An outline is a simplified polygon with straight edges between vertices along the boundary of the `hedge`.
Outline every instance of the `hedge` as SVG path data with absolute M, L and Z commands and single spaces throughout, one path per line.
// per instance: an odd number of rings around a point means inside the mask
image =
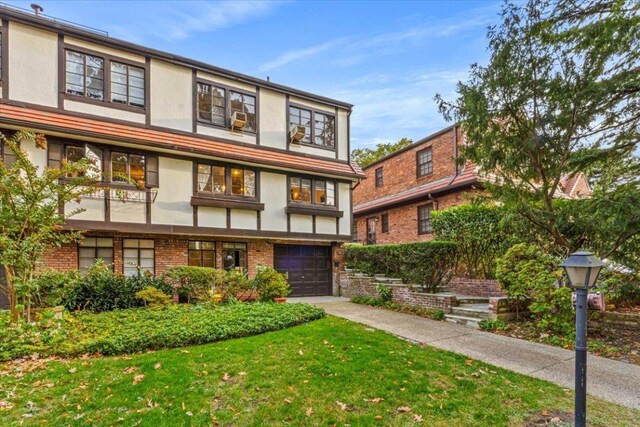
M 324 310 L 305 304 L 240 303 L 219 306 L 203 305 L 175 305 L 157 311 L 143 308 L 120 310 L 99 313 L 85 312 L 66 313 L 63 319 L 46 318 L 37 323 L 20 322 L 14 326 L 9 324 L 8 312 L 0 312 L 0 361 L 30 356 L 35 353 L 44 356 L 76 356 L 88 353 L 111 355 L 209 343 L 234 338 L 249 336 L 282 329 L 324 317 Z
M 355 244 L 347 245 L 345 253 L 345 264 L 350 267 L 369 275 L 382 274 L 388 277 L 400 278 L 406 283 L 420 285 L 424 287 L 427 292 L 438 292 L 442 286 L 447 284 L 452 274 L 452 270 L 456 264 L 456 243 L 444 241 L 430 241 L 414 243 L 386 245 L 370 245 L 366 246 Z

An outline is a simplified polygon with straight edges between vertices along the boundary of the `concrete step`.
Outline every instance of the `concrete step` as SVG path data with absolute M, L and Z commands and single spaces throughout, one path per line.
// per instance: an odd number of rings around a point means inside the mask
M 489 304 L 489 298 L 480 297 L 468 296 L 457 296 L 456 298 L 459 305 L 470 304 Z
M 475 305 L 466 306 L 466 305 L 456 307 L 452 307 L 451 314 L 465 317 L 476 318 L 481 320 L 490 318 L 492 313 L 488 308 L 483 305 L 479 307 Z
M 452 314 L 445 314 L 445 320 L 449 322 L 454 323 L 466 325 L 474 328 L 479 329 L 479 323 L 482 319 L 477 318 Z

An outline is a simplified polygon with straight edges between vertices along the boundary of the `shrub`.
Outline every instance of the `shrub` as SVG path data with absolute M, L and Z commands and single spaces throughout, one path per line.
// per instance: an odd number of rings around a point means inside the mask
M 445 320 L 445 312 L 440 309 L 431 309 L 395 303 L 389 301 L 385 301 L 378 297 L 355 296 L 351 298 L 351 302 L 376 307 L 380 307 L 398 312 L 414 314 L 422 317 L 426 317 L 435 320 Z
M 150 286 L 138 292 L 134 295 L 139 299 L 142 300 L 145 304 L 151 307 L 161 307 L 169 305 L 172 303 L 171 297 L 156 288 L 152 286 Z
M 545 254 L 536 246 L 524 244 L 517 244 L 508 250 L 504 257 L 497 259 L 496 275 L 501 284 L 503 290 L 518 303 L 525 299 L 530 299 L 529 309 L 537 318 L 536 324 L 537 328 L 545 331 L 572 336 L 573 332 L 573 312 L 571 300 L 571 289 L 559 286 L 562 276 L 555 259 Z
M 604 269 L 601 274 L 599 282 L 599 287 L 605 292 L 607 300 L 618 307 L 622 307 L 640 305 L 640 274 L 633 272 L 626 272 Z
M 495 260 L 506 252 L 514 238 L 502 225 L 502 221 L 505 214 L 504 208 L 482 204 L 465 204 L 447 209 L 432 212 L 431 227 L 436 238 L 440 240 L 452 241 L 457 244 L 457 262 L 456 271 L 458 275 L 474 278 L 491 279 L 495 277 Z
M 32 306 L 36 308 L 44 308 L 62 305 L 66 287 L 72 286 L 80 280 L 81 276 L 77 270 L 71 270 L 67 272 L 62 272 L 54 270 L 47 270 L 39 273 L 33 282 Z
M 98 312 L 143 306 L 144 302 L 136 297 L 136 293 L 148 287 L 152 286 L 168 294 L 173 294 L 173 286 L 161 278 L 156 278 L 143 274 L 133 277 L 127 277 L 113 272 L 111 268 L 99 261 L 88 268 L 87 272 L 77 280 L 69 282 L 64 286 L 61 302 L 68 310 L 87 310 Z
M 384 302 L 388 302 L 392 301 L 393 293 L 392 289 L 388 286 L 381 283 L 376 284 L 376 291 L 380 299 Z
M 164 310 L 151 310 L 140 308 L 94 313 L 83 311 L 70 314 L 61 319 L 50 319 L 37 323 L 20 322 L 15 326 L 8 325 L 9 313 L 0 313 L 0 360 L 8 360 L 37 353 L 41 355 L 76 356 L 88 353 L 111 355 L 208 343 L 228 339 L 249 336 L 282 329 L 321 318 L 325 315 L 324 310 L 305 304 L 234 304 L 225 306 L 193 305 L 174 305 Z
M 285 275 L 270 267 L 259 266 L 255 277 L 252 281 L 261 301 L 271 301 L 275 298 L 286 297 L 290 292 L 290 286 Z
M 380 245 L 366 246 L 355 244 L 347 245 L 345 253 L 345 264 L 368 275 L 383 274 L 387 276 L 400 278 L 406 283 L 410 283 L 422 286 L 428 292 L 437 293 L 441 287 L 447 283 L 451 277 L 453 268 L 456 262 L 456 244 L 451 242 L 436 241 L 389 245 Z
M 205 267 L 187 266 L 175 266 L 170 268 L 164 273 L 163 277 L 176 285 L 176 290 L 181 300 L 188 302 L 198 302 L 210 300 L 217 291 L 217 288 L 221 287 L 228 273 L 223 270 Z
M 493 320 L 484 319 L 479 322 L 479 328 L 483 330 L 490 331 L 500 330 L 503 331 L 509 329 L 509 324 L 504 321 L 499 319 Z

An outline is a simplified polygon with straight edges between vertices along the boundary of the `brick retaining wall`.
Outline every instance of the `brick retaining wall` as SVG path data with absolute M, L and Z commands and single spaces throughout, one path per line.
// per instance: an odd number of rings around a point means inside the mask
M 452 307 L 456 305 L 456 298 L 454 295 L 432 294 L 413 291 L 411 286 L 393 281 L 388 284 L 388 279 L 365 276 L 360 274 L 356 274 L 349 272 L 340 272 L 340 295 L 347 297 L 363 296 L 370 297 L 379 297 L 376 289 L 377 283 L 383 283 L 391 288 L 393 294 L 392 301 L 399 304 L 407 305 L 429 309 L 440 309 L 448 313 L 450 312 Z
M 497 280 L 481 279 L 452 278 L 447 285 L 443 287 L 444 290 L 450 292 L 461 295 L 487 298 L 498 297 L 505 297 L 506 295 L 502 290 L 498 281 Z
M 637 331 L 640 330 L 640 314 L 632 313 L 604 312 L 597 312 L 590 316 L 589 323 L 589 328 L 606 331 L 613 330 L 633 330 Z

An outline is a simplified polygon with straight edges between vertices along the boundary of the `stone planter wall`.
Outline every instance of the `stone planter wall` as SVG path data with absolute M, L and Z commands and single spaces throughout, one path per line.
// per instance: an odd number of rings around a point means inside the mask
M 594 330 L 607 331 L 640 330 L 640 314 L 632 313 L 606 312 L 595 312 L 589 316 L 589 328 L 593 328 Z
M 391 288 L 393 293 L 392 300 L 395 303 L 429 309 L 442 309 L 446 314 L 450 312 L 452 307 L 456 305 L 457 301 L 455 295 L 437 294 L 432 294 L 414 291 L 411 285 L 402 284 L 400 280 L 381 277 L 372 277 L 352 272 L 346 271 L 340 273 L 340 295 L 347 297 L 363 296 L 368 297 L 378 297 L 376 287 L 380 282 Z
M 497 280 L 481 279 L 452 278 L 448 284 L 444 288 L 444 290 L 450 292 L 461 295 L 487 298 L 498 297 L 505 297 L 506 295 L 502 290 L 498 281 Z

